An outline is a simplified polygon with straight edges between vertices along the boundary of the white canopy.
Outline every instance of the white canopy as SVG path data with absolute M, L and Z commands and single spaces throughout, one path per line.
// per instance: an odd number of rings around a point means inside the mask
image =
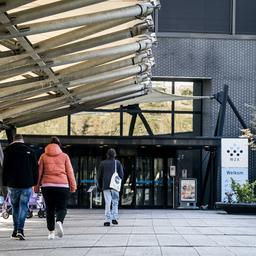
M 214 97 L 212 96 L 188 96 L 173 94 L 169 93 L 165 88 L 157 86 L 153 86 L 152 88 L 148 89 L 148 93 L 147 91 L 146 95 L 144 91 L 133 94 L 133 98 L 131 94 L 130 97 L 132 98 L 126 99 L 122 99 L 122 98 L 118 101 L 117 102 L 118 105 L 124 105 L 122 106 L 131 105 L 144 103 L 159 102 L 167 102 L 171 101 L 188 100 L 207 99 L 211 99 Z

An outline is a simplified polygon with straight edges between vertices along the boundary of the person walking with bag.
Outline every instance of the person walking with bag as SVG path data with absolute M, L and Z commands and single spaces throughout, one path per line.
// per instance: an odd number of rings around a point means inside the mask
M 14 228 L 11 237 L 15 239 L 25 240 L 24 229 L 25 222 L 29 208 L 29 201 L 32 191 L 32 186 L 37 185 L 38 175 L 38 167 L 37 160 L 36 156 L 34 152 L 31 148 L 24 144 L 24 140 L 22 135 L 16 134 L 14 137 L 14 141 L 4 150 L 3 169 L 3 185 L 7 186 L 8 192 L 10 199 L 12 207 L 13 224 Z
M 115 190 L 112 186 L 111 188 L 111 184 L 115 179 L 120 184 L 124 174 L 122 165 L 119 161 L 115 159 L 116 157 L 116 153 L 115 149 L 111 148 L 107 151 L 107 159 L 101 162 L 99 168 L 99 174 L 97 180 L 99 189 L 103 191 L 104 198 L 105 202 L 105 219 L 104 226 L 110 226 L 111 221 L 113 225 L 117 225 L 118 223 L 118 212 L 119 194 L 120 188 L 115 187 Z M 115 172 L 117 172 L 118 176 L 115 176 Z M 111 206 L 112 204 L 112 208 L 111 210 Z
M 47 145 L 45 149 L 45 153 L 42 154 L 39 160 L 39 176 L 37 185 L 34 189 L 38 194 L 40 185 L 45 202 L 46 206 L 46 213 L 47 227 L 49 231 L 48 239 L 55 239 L 55 226 L 57 236 L 61 238 L 64 234 L 63 228 L 63 224 L 67 211 L 67 205 L 69 194 L 69 192 L 75 192 L 77 187 L 71 162 L 69 157 L 67 154 L 63 153 L 60 147 L 61 144 L 59 139 L 56 137 L 52 137 L 50 144 Z M 55 219 L 55 212 L 56 214 L 56 222 Z

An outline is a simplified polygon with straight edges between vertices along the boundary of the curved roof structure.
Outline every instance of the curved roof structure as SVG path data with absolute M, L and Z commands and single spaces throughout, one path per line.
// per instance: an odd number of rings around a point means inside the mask
M 153 23 L 151 15 L 159 5 L 159 0 L 138 1 L 134 0 L 78 0 L 74 1 L 66 0 L 0 0 L 0 113 L 1 129 L 10 125 L 19 127 L 102 106 L 134 96 L 138 92 L 142 95 L 147 93 L 150 86 L 151 68 L 154 63 L 151 48 L 157 38 L 152 33 Z

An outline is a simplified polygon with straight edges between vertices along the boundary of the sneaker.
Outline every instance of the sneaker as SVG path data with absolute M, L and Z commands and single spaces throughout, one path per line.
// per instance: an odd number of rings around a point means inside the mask
M 118 225 L 118 221 L 114 219 L 113 221 L 112 219 L 112 224 L 117 225 Z
M 24 231 L 18 231 L 16 237 L 20 240 L 25 240 L 25 236 L 23 232 Z
M 14 230 L 11 236 L 12 239 L 17 239 L 17 232 L 18 231 Z
M 57 236 L 61 238 L 61 236 L 62 238 L 64 234 L 63 227 L 62 223 L 59 221 L 57 221 L 56 224 Z
M 49 240 L 53 240 L 55 237 L 55 232 L 54 231 L 50 231 L 48 237 Z
M 110 222 L 104 222 L 104 226 L 110 226 Z

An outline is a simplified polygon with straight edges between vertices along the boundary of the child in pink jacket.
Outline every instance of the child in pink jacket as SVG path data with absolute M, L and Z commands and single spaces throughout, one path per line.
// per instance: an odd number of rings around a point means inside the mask
M 39 176 L 38 183 L 34 190 L 37 194 L 39 190 L 40 185 L 45 202 L 46 206 L 47 223 L 47 227 L 49 231 L 48 239 L 55 239 L 55 226 L 56 228 L 56 233 L 58 237 L 62 237 L 64 234 L 63 228 L 63 224 L 67 211 L 67 205 L 69 193 L 76 191 L 76 182 L 73 170 L 69 156 L 67 154 L 63 153 L 60 147 L 60 140 L 56 137 L 52 137 L 50 144 L 47 145 L 45 149 L 45 153 L 42 154 L 39 160 Z M 56 226 L 55 223 L 55 212 L 56 214 Z

